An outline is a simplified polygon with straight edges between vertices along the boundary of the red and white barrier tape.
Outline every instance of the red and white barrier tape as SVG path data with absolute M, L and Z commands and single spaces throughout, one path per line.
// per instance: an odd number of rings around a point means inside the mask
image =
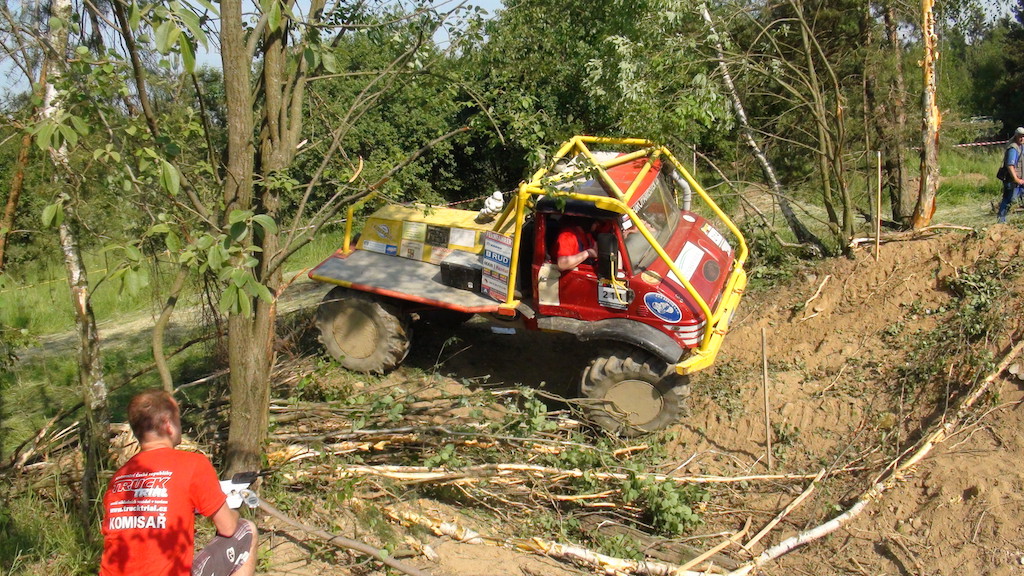
M 978 142 L 958 144 L 955 144 L 954 147 L 977 147 L 981 146 L 1004 145 L 1010 141 L 1006 140 L 1004 141 Z

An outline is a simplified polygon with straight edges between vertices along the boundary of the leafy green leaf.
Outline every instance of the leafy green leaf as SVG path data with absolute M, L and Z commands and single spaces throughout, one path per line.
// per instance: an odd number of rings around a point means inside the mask
M 324 69 L 329 73 L 333 74 L 338 72 L 338 68 L 337 61 L 333 53 L 329 52 L 324 52 L 326 53 L 321 54 L 321 59 Z
M 228 220 L 229 224 L 234 224 L 245 221 L 249 219 L 253 216 L 253 212 L 249 210 L 237 210 L 237 209 L 230 212 Z
M 238 308 L 239 292 L 237 287 L 233 285 L 229 285 L 222 294 L 218 306 L 219 310 L 223 313 L 231 313 L 236 312 Z
M 236 222 L 238 223 L 232 224 L 229 230 L 229 237 L 232 242 L 241 242 L 248 235 L 248 227 L 245 222 Z
M 125 248 L 126 256 L 131 260 L 137 262 L 142 260 L 142 254 L 140 250 L 135 246 L 131 245 L 127 245 Z
M 214 244 L 207 250 L 207 260 L 211 269 L 216 271 L 222 268 L 224 261 L 224 255 L 223 250 L 219 244 Z
M 172 196 L 176 196 L 180 190 L 180 176 L 176 167 L 165 160 L 163 160 L 161 165 L 160 184 L 167 193 Z
M 252 303 L 250 299 L 247 295 L 240 293 L 239 296 L 239 309 L 238 313 L 243 316 L 247 316 L 251 315 L 252 311 Z
M 158 26 L 156 33 L 156 47 L 159 52 L 165 54 L 169 52 L 176 43 L 180 34 L 180 30 L 172 20 L 166 20 Z
M 78 139 L 78 133 L 70 126 L 63 124 L 58 125 L 58 129 L 63 140 L 67 142 L 69 146 L 76 146 Z
M 181 250 L 182 246 L 181 240 L 177 233 L 170 231 L 166 236 L 165 240 L 165 244 L 169 251 L 173 254 L 178 252 Z
M 250 291 L 255 296 L 268 303 L 273 302 L 273 297 L 268 287 L 261 283 L 254 280 L 249 283 Z
M 281 2 L 276 0 L 272 0 L 270 7 L 270 10 L 267 15 L 267 31 L 273 31 L 278 30 L 281 26 L 282 19 Z
M 42 213 L 42 225 L 47 228 L 60 224 L 57 221 L 60 207 L 58 203 L 53 204 L 50 204 L 45 207 Z
M 77 132 L 82 135 L 88 135 L 90 131 L 90 127 L 89 126 L 84 119 L 78 116 L 72 115 L 69 118 L 72 125 Z
M 129 3 L 128 18 L 129 28 L 134 31 L 138 30 L 141 19 L 141 12 L 139 8 L 138 3 L 133 1 Z
M 36 134 L 36 143 L 40 150 L 45 151 L 53 147 L 53 135 L 57 128 L 56 124 L 52 122 L 46 122 L 40 126 Z
M 266 214 L 258 214 L 253 217 L 253 221 L 264 229 L 268 234 L 276 234 L 278 230 L 277 226 L 272 217 Z
M 179 44 L 179 46 L 185 71 L 191 74 L 195 71 L 195 61 L 196 63 L 192 42 L 187 38 Z

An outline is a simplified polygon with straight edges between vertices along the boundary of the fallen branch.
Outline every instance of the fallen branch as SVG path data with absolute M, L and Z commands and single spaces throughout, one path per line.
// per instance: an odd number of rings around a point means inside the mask
M 266 501 L 260 500 L 259 508 L 271 516 L 293 527 L 320 538 L 333 545 L 358 552 L 368 556 L 388 566 L 411 576 L 431 576 L 429 573 L 408 565 L 389 556 L 387 551 L 381 550 L 362 542 L 335 535 L 323 530 L 306 525 L 286 515 Z
M 803 308 L 806 310 L 810 303 L 819 297 L 825 286 L 832 277 L 830 274 L 827 274 L 822 281 L 813 295 L 809 299 L 804 302 Z
M 730 545 L 738 545 L 740 540 L 748 533 L 750 525 L 750 518 L 747 518 L 746 522 L 741 530 L 730 535 L 727 539 L 687 562 L 679 567 L 677 571 L 685 571 L 698 565 L 702 562 L 710 558 L 722 550 Z
M 463 543 L 507 547 L 600 569 L 609 574 L 634 574 L 638 576 L 707 576 L 707 571 L 694 572 L 688 569 L 698 564 L 728 545 L 737 543 L 749 526 L 749 521 L 742 531 L 733 534 L 724 542 L 717 547 L 682 566 L 659 562 L 615 558 L 578 546 L 549 541 L 538 538 L 502 540 L 481 535 L 477 532 L 454 523 L 410 511 L 400 510 L 389 507 L 383 511 L 390 517 L 406 525 L 414 524 L 427 528 L 438 535 L 447 536 Z
M 822 469 L 803 492 L 788 505 L 771 521 L 742 547 L 749 551 L 756 544 L 801 503 L 813 492 L 817 484 L 825 474 L 826 470 Z
M 898 241 L 905 241 L 916 240 L 928 233 L 941 230 L 954 230 L 972 232 L 978 231 L 976 228 L 966 226 L 946 224 L 940 224 L 929 226 L 919 229 L 887 234 L 878 239 L 884 243 Z M 862 244 L 874 244 L 876 240 L 875 237 L 859 237 L 851 240 L 849 246 L 855 249 Z
M 470 481 L 497 476 L 505 476 L 517 473 L 526 473 L 538 477 L 549 477 L 578 478 L 586 474 L 590 477 L 599 480 L 628 480 L 632 478 L 662 482 L 673 482 L 679 484 L 730 484 L 761 481 L 767 482 L 808 480 L 816 478 L 816 474 L 778 474 L 737 476 L 733 477 L 704 475 L 690 476 L 670 476 L 659 474 L 637 475 L 618 473 L 562 469 L 537 465 L 507 463 L 470 466 L 454 470 L 436 469 L 421 466 L 361 465 L 340 465 L 335 470 L 342 476 L 353 476 L 368 475 L 384 477 L 400 481 L 419 482 L 466 480 Z
M 993 372 L 964 399 L 953 419 L 942 424 L 918 444 L 918 449 L 908 458 L 892 468 L 886 477 L 876 482 L 849 508 L 841 514 L 818 526 L 800 533 L 766 550 L 753 560 L 728 574 L 731 576 L 744 576 L 759 567 L 803 545 L 826 536 L 861 514 L 871 502 L 877 499 L 885 492 L 893 488 L 922 460 L 928 455 L 933 448 L 945 440 L 956 426 L 965 419 L 970 409 L 982 397 L 989 387 L 1016 358 L 1024 349 L 1024 340 L 1020 340 L 1008 353 Z

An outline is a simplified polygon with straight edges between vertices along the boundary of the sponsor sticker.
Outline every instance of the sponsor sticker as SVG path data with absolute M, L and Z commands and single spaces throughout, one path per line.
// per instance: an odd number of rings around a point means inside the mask
M 721 233 L 714 228 L 709 223 L 705 223 L 701 228 L 701 229 L 715 245 L 725 252 L 731 253 L 731 246 Z
M 649 292 L 644 297 L 644 303 L 653 314 L 658 318 L 666 322 L 673 323 L 679 322 L 682 318 L 681 310 L 675 303 L 665 296 L 656 292 Z

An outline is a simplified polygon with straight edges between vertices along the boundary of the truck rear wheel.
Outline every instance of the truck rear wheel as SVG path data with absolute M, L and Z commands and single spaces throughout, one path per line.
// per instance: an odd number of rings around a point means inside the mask
M 622 349 L 593 360 L 583 373 L 581 384 L 581 395 L 587 399 L 586 406 L 587 415 L 591 421 L 607 431 L 625 436 L 634 436 L 663 429 L 679 420 L 686 396 L 689 392 L 688 378 L 675 373 L 673 367 L 650 353 L 637 349 Z
M 317 325 L 320 331 L 320 339 L 328 353 L 348 370 L 369 373 L 384 373 L 399 366 L 408 353 L 410 347 L 411 327 L 408 315 L 402 313 L 398 306 L 386 302 L 372 295 L 337 286 L 326 295 L 319 306 L 317 314 Z

